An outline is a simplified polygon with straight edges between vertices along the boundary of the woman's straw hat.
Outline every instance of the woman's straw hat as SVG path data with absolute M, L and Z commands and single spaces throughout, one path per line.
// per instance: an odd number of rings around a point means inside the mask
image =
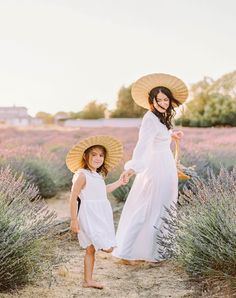
M 122 143 L 118 140 L 112 137 L 104 135 L 100 135 L 96 136 L 93 136 L 85 139 L 81 141 L 70 150 L 67 155 L 66 160 L 66 164 L 69 169 L 73 172 L 75 172 L 79 169 L 83 167 L 83 155 L 86 149 L 87 149 L 92 146 L 99 145 L 103 146 L 106 150 L 106 157 L 104 163 L 107 169 L 109 170 L 116 166 L 120 160 L 123 154 L 123 148 Z
M 135 82 L 132 87 L 131 93 L 134 100 L 138 105 L 143 107 L 147 109 L 149 109 L 149 105 L 148 101 L 149 93 L 152 89 L 156 87 L 161 86 L 168 88 L 172 93 L 174 97 L 180 104 L 184 103 L 188 96 L 188 91 L 187 87 L 183 81 L 176 77 L 172 75 L 161 73 L 154 73 L 152 74 L 146 75 L 142 77 Z M 175 105 L 174 102 L 173 105 Z

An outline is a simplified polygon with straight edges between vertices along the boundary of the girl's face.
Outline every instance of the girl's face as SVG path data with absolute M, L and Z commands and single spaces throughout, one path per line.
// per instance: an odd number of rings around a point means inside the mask
M 100 167 L 101 167 L 104 162 L 104 153 L 102 149 L 97 147 L 95 147 L 90 150 L 88 158 L 88 165 L 91 170 L 95 171 Z
M 164 93 L 160 92 L 159 92 L 153 102 L 153 104 L 156 110 L 160 112 L 161 113 L 165 113 L 168 108 L 170 104 L 170 100 L 169 99 Z

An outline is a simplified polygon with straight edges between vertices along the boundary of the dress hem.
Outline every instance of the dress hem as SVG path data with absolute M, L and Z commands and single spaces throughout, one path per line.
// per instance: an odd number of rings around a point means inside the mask
M 139 258 L 133 258 L 125 256 L 123 256 L 111 253 L 113 254 L 111 255 L 119 259 L 122 259 L 130 261 L 142 261 L 153 262 L 157 262 L 165 260 L 163 259 L 156 259 L 142 258 L 143 259 Z
M 88 249 L 86 248 L 92 245 L 93 245 L 96 251 L 103 250 L 109 250 L 107 249 L 113 248 L 113 249 L 117 247 L 117 245 L 116 244 L 109 246 L 98 247 L 96 246 L 92 243 L 90 244 L 82 246 L 80 243 L 80 247 L 83 249 Z

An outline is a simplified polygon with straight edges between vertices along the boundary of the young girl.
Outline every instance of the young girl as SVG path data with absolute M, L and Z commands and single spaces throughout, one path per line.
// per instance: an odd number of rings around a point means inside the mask
M 107 198 L 107 192 L 111 192 L 120 186 L 127 183 L 128 179 L 120 179 L 113 183 L 105 186 L 104 178 L 110 169 L 117 165 L 122 155 L 122 144 L 117 140 L 109 136 L 95 136 L 85 139 L 73 147 L 69 152 L 66 159 L 66 163 L 68 167 L 74 174 L 72 182 L 73 183 L 70 198 L 71 230 L 76 233 L 78 233 L 78 237 L 81 247 L 86 249 L 84 260 L 84 280 L 83 287 L 89 287 L 102 289 L 103 285 L 93 280 L 92 277 L 95 259 L 95 251 L 100 250 L 110 253 L 116 245 L 112 209 L 109 201 Z M 79 202 L 79 211 L 78 208 L 78 200 Z

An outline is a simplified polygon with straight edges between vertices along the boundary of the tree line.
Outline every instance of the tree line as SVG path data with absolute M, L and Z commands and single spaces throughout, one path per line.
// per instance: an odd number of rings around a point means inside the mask
M 176 125 L 199 127 L 207 127 L 221 125 L 236 126 L 236 71 L 225 75 L 215 81 L 211 78 L 207 77 L 191 86 L 189 100 L 180 109 L 175 121 Z M 37 112 L 36 117 L 41 118 L 45 124 L 53 123 L 57 120 L 76 119 L 88 119 L 111 118 L 141 118 L 147 110 L 137 105 L 133 100 L 131 94 L 131 89 L 132 85 L 128 86 L 129 87 L 122 86 L 119 91 L 115 110 L 109 110 L 106 103 L 99 103 L 95 100 L 90 101 L 81 111 L 75 112 L 59 112 L 54 115 L 43 112 Z

